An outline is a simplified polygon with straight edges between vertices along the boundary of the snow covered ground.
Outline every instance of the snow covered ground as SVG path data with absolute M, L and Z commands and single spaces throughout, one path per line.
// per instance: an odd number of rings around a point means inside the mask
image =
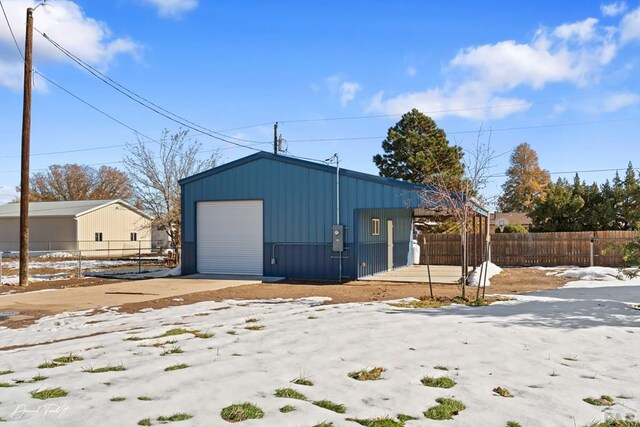
M 0 329 L 0 347 L 34 345 L 0 352 L 0 371 L 14 371 L 0 376 L 0 383 L 13 386 L 0 389 L 0 416 L 10 425 L 41 426 L 134 425 L 146 417 L 156 426 L 158 417 L 187 412 L 194 417 L 177 425 L 228 425 L 220 416 L 221 409 L 233 403 L 250 402 L 264 410 L 264 418 L 239 423 L 248 426 L 312 426 L 326 420 L 336 426 L 358 426 L 345 418 L 395 417 L 399 413 L 418 417 L 405 426 L 504 426 L 510 419 L 524 426 L 581 426 L 609 417 L 640 416 L 640 311 L 633 306 L 640 303 L 640 280 L 622 282 L 582 281 L 558 290 L 535 293 L 485 307 L 450 306 L 437 309 L 395 308 L 383 302 L 321 306 L 319 299 L 209 302 L 130 314 L 107 310 L 94 315 L 81 311 L 46 318 L 20 330 Z M 429 421 L 423 414 L 440 397 L 454 397 L 467 407 L 450 421 Z M 385 367 L 381 381 L 355 381 L 347 373 L 372 367 Z M 426 375 L 451 377 L 457 384 L 448 390 L 423 386 L 420 380 Z M 69 395 L 44 401 L 32 398 L 29 392 L 60 387 Z M 274 397 L 276 388 L 291 387 L 307 396 L 307 401 Z M 37 368 L 41 364 L 71 353 L 84 359 L 52 368 Z M 314 405 L 312 401 L 325 399 L 347 407 L 343 415 Z M 612 407 L 592 406 L 582 399 L 610 395 L 615 403 Z M 314 386 L 294 385 L 290 381 L 302 375 L 312 380 Z M 90 369 L 123 366 L 126 370 L 97 373 L 84 372 Z M 515 397 L 500 397 L 491 390 L 501 385 Z M 174 328 L 184 328 L 193 332 L 159 337 Z M 297 410 L 283 414 L 278 409 L 291 404 Z M 184 369 L 165 371 L 167 367 L 187 363 Z M 28 383 L 37 375 L 47 376 L 44 380 Z M 195 330 L 215 336 L 198 338 Z M 156 348 L 152 344 L 176 341 Z
M 121 278 L 130 278 L 165 277 L 172 275 L 171 270 L 161 267 L 153 267 L 143 266 L 143 271 L 152 270 L 154 274 L 140 275 L 133 274 L 138 272 L 138 260 L 97 260 L 83 259 L 81 262 L 81 271 L 89 276 L 93 272 L 104 271 L 104 269 L 112 269 L 116 267 L 130 267 L 130 274 Z M 68 260 L 48 261 L 45 260 L 41 261 L 32 261 L 28 264 L 30 269 L 42 269 L 47 268 L 61 271 L 58 273 L 34 274 L 30 274 L 29 279 L 32 282 L 38 282 L 59 279 L 73 275 L 78 272 L 79 264 L 79 260 Z M 2 274 L 0 284 L 13 285 L 19 283 L 19 276 L 15 274 L 11 275 Z M 19 264 L 17 260 L 12 259 L 11 261 L 2 260 L 2 269 L 19 269 Z M 145 261 L 162 262 L 162 258 L 153 257 L 144 259 Z M 114 270 L 114 275 L 119 272 Z

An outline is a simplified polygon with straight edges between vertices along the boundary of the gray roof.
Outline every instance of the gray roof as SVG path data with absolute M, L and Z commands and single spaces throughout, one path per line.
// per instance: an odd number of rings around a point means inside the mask
M 81 201 L 65 201 L 43 202 L 31 202 L 29 205 L 29 217 L 75 217 L 101 207 L 115 203 L 120 203 L 128 207 L 131 206 L 120 200 L 83 200 Z M 8 218 L 19 217 L 20 213 L 20 203 L 8 203 L 10 204 L 0 205 L 0 218 Z M 137 211 L 136 209 L 131 207 L 133 210 Z

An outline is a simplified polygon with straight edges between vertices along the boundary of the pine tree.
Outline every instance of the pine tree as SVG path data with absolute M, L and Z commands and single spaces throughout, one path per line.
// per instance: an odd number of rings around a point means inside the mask
M 625 174 L 625 178 L 623 182 L 623 195 L 620 207 L 620 215 L 622 222 L 622 228 L 626 230 L 636 229 L 640 224 L 640 189 L 632 163 L 630 161 Z
M 522 143 L 515 148 L 511 156 L 510 162 L 510 166 L 507 170 L 507 179 L 502 186 L 503 193 L 498 200 L 498 207 L 501 212 L 530 212 L 533 208 L 535 203 L 544 197 L 545 191 L 550 179 L 548 172 L 539 167 L 537 153 L 526 143 Z
M 419 184 L 432 182 L 434 176 L 440 176 L 454 188 L 456 183 L 461 181 L 464 171 L 464 166 L 461 161 L 463 156 L 461 147 L 449 145 L 445 132 L 437 126 L 434 120 L 415 109 L 403 115 L 396 125 L 388 130 L 387 136 L 382 145 L 385 154 L 373 156 L 373 160 L 379 169 L 380 176 L 389 177 Z
M 576 221 L 576 217 L 584 205 L 584 201 L 581 196 L 574 194 L 572 185 L 565 179 L 560 178 L 554 183 L 548 183 L 545 200 L 537 200 L 535 207 L 529 214 L 532 220 L 535 231 L 575 231 L 579 225 Z

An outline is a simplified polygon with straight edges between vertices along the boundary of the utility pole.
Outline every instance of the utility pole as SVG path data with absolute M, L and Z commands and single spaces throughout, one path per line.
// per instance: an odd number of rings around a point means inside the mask
M 274 130 L 273 151 L 276 156 L 278 153 L 278 123 L 277 121 L 274 125 Z
M 33 8 L 28 8 L 27 13 L 25 45 L 24 72 L 23 116 L 22 131 L 21 171 L 20 200 L 20 247 L 19 270 L 19 286 L 28 286 L 29 239 L 29 176 L 31 112 L 32 72 L 32 49 L 33 27 Z

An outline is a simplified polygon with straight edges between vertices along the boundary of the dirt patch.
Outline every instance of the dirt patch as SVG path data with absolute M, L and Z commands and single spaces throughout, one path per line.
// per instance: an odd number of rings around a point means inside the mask
M 29 292 L 50 289 L 59 289 L 80 287 L 101 285 L 109 283 L 114 283 L 122 280 L 109 279 L 89 277 L 73 277 L 65 279 L 34 282 L 30 283 L 28 287 L 23 287 L 16 285 L 0 285 L 0 295 L 8 293 L 16 293 Z
M 270 299 L 275 298 L 296 299 L 316 296 L 332 298 L 325 304 L 383 301 L 410 297 L 419 298 L 427 296 L 429 292 L 428 284 L 381 282 L 370 281 L 364 282 L 353 281 L 342 285 L 314 284 L 254 284 L 188 294 L 135 303 L 123 304 L 119 312 L 132 313 L 149 308 L 158 309 L 166 307 L 187 305 L 205 301 L 221 301 L 227 299 Z M 487 293 L 496 294 L 515 294 L 557 288 L 568 282 L 568 279 L 546 275 L 544 271 L 526 268 L 508 268 L 492 279 L 491 286 L 487 288 Z M 35 283 L 27 288 L 4 285 L 0 287 L 0 292 L 10 290 L 21 292 L 37 290 L 84 286 L 93 286 L 115 282 L 114 280 L 91 278 L 78 278 L 65 280 Z M 0 322 L 1 326 L 16 328 L 27 326 L 40 317 L 53 314 L 49 311 L 30 310 L 21 311 L 20 315 Z M 444 285 L 434 284 L 434 297 L 450 298 L 460 295 L 460 286 L 450 284 Z M 470 298 L 475 298 L 476 288 L 467 287 L 467 293 Z
M 178 301 L 173 298 L 166 298 L 138 303 L 126 304 L 121 307 L 121 312 L 133 313 L 146 308 L 156 309 L 170 306 L 187 305 L 204 301 L 221 301 L 225 299 L 258 299 L 287 298 L 296 299 L 316 296 L 332 298 L 324 304 L 335 304 L 357 302 L 367 302 L 391 300 L 409 297 L 420 298 L 429 294 L 428 284 L 379 282 L 370 281 L 364 282 L 355 281 L 340 285 L 280 284 L 268 284 L 248 285 L 211 291 L 182 295 Z M 486 292 L 494 294 L 515 294 L 557 288 L 567 283 L 568 279 L 546 275 L 544 271 L 525 268 L 506 269 L 499 275 L 494 277 Z M 436 285 L 434 287 L 434 296 L 451 298 L 460 295 L 461 289 L 458 285 Z M 467 293 L 472 299 L 475 295 L 476 288 L 467 287 Z

